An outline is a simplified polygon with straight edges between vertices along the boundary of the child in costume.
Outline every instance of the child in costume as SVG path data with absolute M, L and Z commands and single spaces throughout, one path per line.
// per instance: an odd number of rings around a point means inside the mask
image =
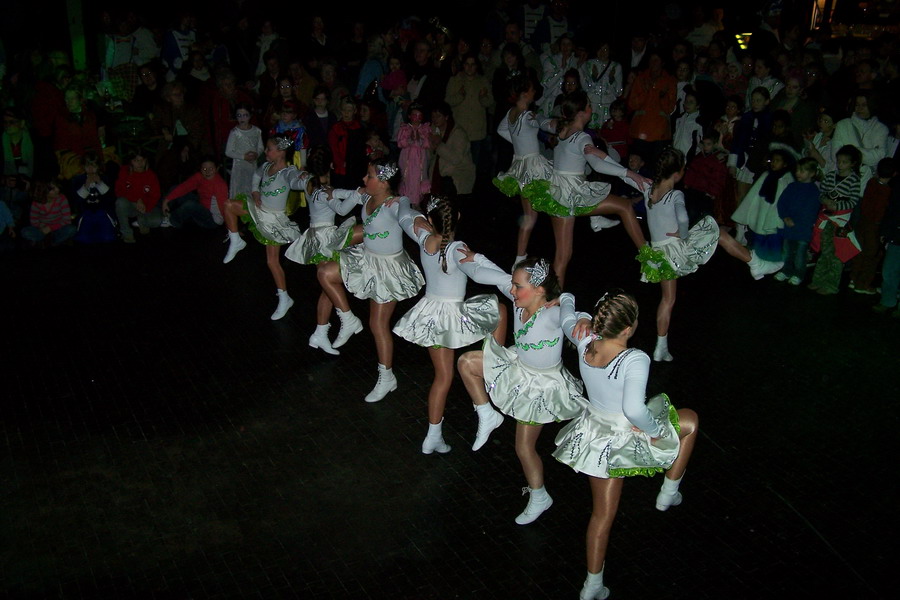
M 544 424 L 571 419 L 580 412 L 583 386 L 562 364 L 561 355 L 564 342 L 559 306 L 553 304 L 558 297 L 561 303 L 567 295 L 560 295 L 558 280 L 550 264 L 544 259 L 529 258 L 516 265 L 508 287 L 497 286 L 515 304 L 514 332 L 515 346 L 504 348 L 492 337 L 486 337 L 483 350 L 464 353 L 458 361 L 459 372 L 474 403 L 479 423 L 473 451 L 485 444 L 490 433 L 502 423 L 504 414 L 516 419 L 516 451 L 528 484 L 522 491 L 529 494 L 529 501 L 524 511 L 516 517 L 516 523 L 523 525 L 535 521 L 554 502 L 544 487 L 544 471 L 542 461 L 536 450 L 536 443 Z M 501 411 L 494 410 L 490 401 Z
M 400 149 L 399 164 L 402 173 L 402 177 L 399 189 L 400 194 L 409 198 L 411 205 L 418 206 L 424 193 L 430 192 L 430 183 L 428 165 L 428 151 L 430 147 L 431 127 L 430 123 L 424 121 L 425 110 L 422 105 L 414 103 L 409 106 L 408 113 L 408 121 L 400 126 L 397 137 L 397 144 Z
M 679 487 L 695 443 L 698 430 L 698 416 L 692 409 L 674 409 L 665 393 L 645 401 L 650 361 L 643 351 L 627 346 L 637 327 L 638 306 L 634 297 L 619 290 L 605 293 L 597 304 L 593 318 L 583 312 L 576 315 L 574 297 L 564 297 L 561 301 L 561 322 L 564 330 L 577 340 L 580 373 L 590 402 L 582 402 L 583 411 L 559 432 L 553 457 L 588 477 L 592 494 L 593 508 L 587 531 L 587 577 L 579 596 L 583 600 L 606 599 L 610 592 L 603 584 L 606 552 L 611 528 L 616 515 L 625 477 L 665 472 L 663 483 L 655 502 L 656 509 L 664 511 L 683 502 Z
M 253 176 L 257 169 L 257 162 L 259 157 L 264 151 L 264 147 L 261 130 L 251 123 L 252 109 L 248 104 L 238 104 L 235 109 L 235 118 L 239 124 L 230 131 L 226 145 L 225 156 L 232 160 L 229 187 L 229 198 L 236 198 L 240 193 L 249 195 L 252 191 L 252 182 Z

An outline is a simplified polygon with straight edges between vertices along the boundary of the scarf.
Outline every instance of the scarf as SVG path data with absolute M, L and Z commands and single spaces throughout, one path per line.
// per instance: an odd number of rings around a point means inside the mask
M 786 168 L 779 171 L 769 171 L 763 181 L 758 194 L 769 204 L 774 204 L 777 196 L 777 191 L 778 183 L 783 176 L 790 171 Z

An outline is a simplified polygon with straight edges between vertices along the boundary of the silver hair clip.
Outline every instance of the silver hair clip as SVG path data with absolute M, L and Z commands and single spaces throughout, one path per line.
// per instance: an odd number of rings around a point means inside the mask
M 443 198 L 439 196 L 432 195 L 429 201 L 426 206 L 426 214 L 430 214 L 433 211 L 439 206 L 441 201 Z
M 602 302 L 606 301 L 609 297 L 609 292 L 605 292 L 595 304 L 595 309 L 599 307 Z
M 280 136 L 275 138 L 277 147 L 280 150 L 286 150 L 292 146 L 294 142 L 289 137 Z
M 524 270 L 530 275 L 529 282 L 532 286 L 537 287 L 543 283 L 549 274 L 550 265 L 545 259 L 541 258 L 533 267 L 525 267 Z
M 398 172 L 399 168 L 395 163 L 389 163 L 384 165 L 376 165 L 377 179 L 382 182 L 387 181 L 393 177 Z

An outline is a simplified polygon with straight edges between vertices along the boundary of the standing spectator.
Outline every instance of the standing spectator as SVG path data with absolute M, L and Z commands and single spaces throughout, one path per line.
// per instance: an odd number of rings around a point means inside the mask
M 361 180 L 365 169 L 365 134 L 357 117 L 358 109 L 356 103 L 351 97 L 346 96 L 341 103 L 341 118 L 332 126 L 328 136 L 328 144 L 332 152 L 334 168 L 332 179 L 334 186 L 341 189 L 354 189 L 354 184 Z
M 788 185 L 778 202 L 778 215 L 783 220 L 782 234 L 784 241 L 784 268 L 773 278 L 778 281 L 788 281 L 791 285 L 798 286 L 803 282 L 806 274 L 808 257 L 807 252 L 813 233 L 813 229 L 820 206 L 820 192 L 815 182 L 818 177 L 819 167 L 814 159 L 807 157 L 799 161 L 795 174 L 795 181 Z
M 885 256 L 882 268 L 882 289 L 880 302 L 872 308 L 876 313 L 884 313 L 896 308 L 898 301 L 898 292 L 900 292 L 900 187 L 893 187 L 888 208 L 879 233 L 885 243 Z M 900 310 L 893 310 L 893 317 L 900 318 Z
M 431 128 L 430 145 L 435 157 L 431 164 L 431 194 L 461 197 L 472 193 L 476 175 L 475 165 L 472 159 L 470 142 L 465 131 L 455 123 L 451 109 L 445 101 L 434 106 L 431 113 Z
M 639 153 L 651 164 L 655 164 L 656 157 L 664 146 L 671 140 L 670 115 L 675 108 L 676 94 L 676 79 L 664 71 L 661 56 L 655 52 L 651 52 L 648 61 L 648 67 L 637 75 L 627 100 L 629 110 L 633 112 L 631 123 L 631 136 L 635 148 L 640 147 Z
M 610 105 L 622 95 L 624 87 L 624 72 L 621 65 L 611 58 L 612 49 L 608 40 L 602 37 L 595 41 L 595 57 L 584 62 L 579 68 L 582 84 L 591 99 L 593 113 L 590 127 L 596 129 L 603 125 L 610 116 Z
M 549 11 L 536 26 L 531 45 L 543 55 L 551 54 L 563 35 L 574 36 L 574 30 L 569 23 L 568 16 L 569 4 L 567 0 L 550 0 Z
M 853 99 L 854 104 L 853 113 L 850 117 L 841 120 L 836 124 L 831 148 L 838 149 L 850 144 L 858 148 L 861 153 L 861 175 L 863 188 L 873 175 L 879 161 L 887 156 L 887 140 L 889 132 L 887 126 L 878 119 L 878 106 L 872 93 L 860 91 L 856 93 Z
M 328 136 L 331 129 L 337 120 L 335 115 L 329 108 L 329 91 L 327 87 L 320 85 L 314 89 L 311 108 L 302 119 L 307 129 L 310 147 L 321 145 L 328 145 Z
M 446 100 L 452 109 L 454 121 L 467 135 L 470 142 L 472 159 L 478 166 L 482 148 L 487 138 L 487 111 L 494 104 L 488 80 L 479 71 L 479 66 L 475 54 L 469 53 L 463 59 L 463 71 L 450 79 L 447 86 Z
M 78 87 L 70 87 L 64 94 L 66 110 L 57 116 L 54 122 L 53 148 L 57 156 L 60 172 L 60 176 L 64 179 L 69 179 L 80 171 L 81 158 L 90 151 L 102 156 L 101 136 L 97 113 L 89 107 L 85 101 L 83 92 Z
M 156 166 L 163 189 L 168 189 L 187 176 L 195 167 L 191 162 L 196 155 L 209 153 L 208 145 L 207 124 L 199 108 L 186 103 L 184 87 L 179 81 L 166 84 L 163 93 L 164 103 L 160 106 L 158 112 L 154 113 L 153 128 L 160 140 L 156 158 Z
M 722 156 L 718 150 L 719 134 L 717 130 L 709 128 L 703 134 L 699 152 L 688 162 L 683 181 L 684 185 L 685 201 L 690 226 L 693 226 L 703 215 L 711 215 L 720 226 L 725 223 L 723 200 L 728 181 L 728 173 Z
M 237 77 L 229 70 L 222 68 L 216 73 L 216 91 L 211 95 L 210 116 L 210 121 L 213 143 L 212 147 L 214 156 L 219 157 L 223 156 L 230 133 L 238 123 L 235 116 L 238 106 L 242 105 L 252 107 L 253 99 L 249 93 L 238 86 Z
M 882 252 L 882 244 L 879 240 L 879 231 L 888 206 L 891 193 L 890 182 L 897 174 L 895 161 L 891 158 L 883 158 L 877 165 L 875 176 L 870 179 L 866 186 L 860 205 L 859 219 L 854 228 L 862 252 L 854 258 L 852 262 L 850 287 L 857 293 L 875 295 L 877 291 L 872 284 Z
M 237 124 L 230 132 L 226 146 L 225 153 L 226 157 L 232 160 L 228 198 L 235 198 L 240 194 L 245 194 L 248 198 L 252 192 L 252 178 L 257 168 L 258 160 L 264 150 L 261 130 L 251 123 L 251 107 L 247 104 L 238 104 L 235 110 L 235 117 Z
M 181 10 L 178 15 L 178 24 L 164 33 L 160 57 L 165 70 L 165 78 L 167 82 L 173 82 L 187 60 L 192 47 L 197 40 L 197 36 L 195 28 L 196 18 L 189 10 Z

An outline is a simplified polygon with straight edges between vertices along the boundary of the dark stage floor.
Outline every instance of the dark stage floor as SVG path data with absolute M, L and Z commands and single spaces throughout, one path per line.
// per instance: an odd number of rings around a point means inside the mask
M 512 521 L 525 505 L 524 480 L 513 449 L 514 424 L 509 418 L 480 452 L 470 451 L 477 421 L 460 380 L 452 388 L 443 433 L 453 449 L 448 455 L 421 455 L 431 370 L 426 351 L 396 339 L 398 390 L 376 405 L 362 401 L 376 380 L 374 343 L 367 331 L 354 337 L 336 358 L 308 347 L 318 292 L 313 268 L 286 263 L 290 293 L 298 303 L 281 322 L 268 320 L 277 302 L 262 247 L 254 242 L 229 265 L 223 265 L 223 232 L 156 230 L 136 244 L 24 252 L 2 257 L 4 325 L 2 452 L 0 459 L 0 586 L 7 597 L 92 598 L 389 598 L 415 599 L 576 598 L 584 577 L 584 533 L 591 505 L 587 481 L 550 457 L 558 425 L 547 426 L 539 442 L 554 506 L 534 524 L 520 527 Z M 721 252 L 699 272 L 681 280 L 670 340 L 675 363 L 652 365 L 649 393 L 666 391 L 676 405 L 698 410 L 702 434 L 683 484 L 684 504 L 662 514 L 653 507 L 660 478 L 628 480 L 609 550 L 606 578 L 614 599 L 882 598 L 893 583 L 895 472 L 884 460 L 895 443 L 899 320 L 871 313 L 873 298 L 846 291 L 828 298 L 772 280 L 752 281 L 747 268 Z M 580 308 L 589 310 L 604 284 L 619 285 L 637 294 L 644 314 L 634 344 L 652 352 L 658 286 L 641 283 L 622 227 L 594 234 L 584 219 L 577 223 L 576 256 L 568 276 Z M 468 209 L 460 237 L 504 266 L 513 262 L 515 206 L 489 193 Z M 552 253 L 550 226 L 542 220 L 534 239 L 534 252 Z M 354 299 L 354 310 L 366 316 L 369 307 Z M 414 303 L 400 304 L 395 319 Z

